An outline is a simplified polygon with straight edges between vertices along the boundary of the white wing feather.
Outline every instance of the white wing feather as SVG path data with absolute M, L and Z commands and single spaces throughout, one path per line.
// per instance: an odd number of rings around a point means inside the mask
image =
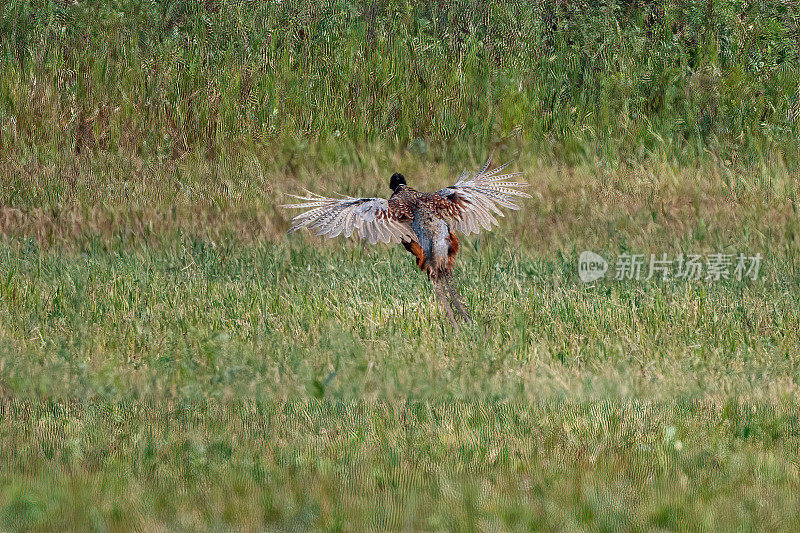
M 414 240 L 413 232 L 409 226 L 393 217 L 387 200 L 382 198 L 357 198 L 346 196 L 339 198 L 329 198 L 305 190 L 306 196 L 288 195 L 302 201 L 298 203 L 284 205 L 280 207 L 306 210 L 293 218 L 288 233 L 294 232 L 306 226 L 318 236 L 336 237 L 344 233 L 345 237 L 350 237 L 356 229 L 359 238 L 367 240 L 370 244 L 409 241 Z
M 515 202 L 515 198 L 532 198 L 528 193 L 517 189 L 530 185 L 524 182 L 506 181 L 510 178 L 524 174 L 520 172 L 501 174 L 509 162 L 488 172 L 492 159 L 491 155 L 481 170 L 473 177 L 465 170 L 455 185 L 439 190 L 436 194 L 452 202 L 448 210 L 451 220 L 451 225 L 455 230 L 465 234 L 479 233 L 481 226 L 487 231 L 491 230 L 493 225 L 499 225 L 495 215 L 504 216 L 501 207 L 518 211 L 519 207 Z

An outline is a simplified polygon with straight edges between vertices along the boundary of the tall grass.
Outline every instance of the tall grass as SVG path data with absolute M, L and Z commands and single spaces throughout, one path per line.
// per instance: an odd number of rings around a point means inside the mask
M 67 153 L 99 150 L 162 160 L 178 160 L 195 151 L 213 158 L 234 146 L 283 145 L 290 139 L 312 142 L 388 142 L 438 154 L 452 145 L 506 143 L 567 160 L 640 158 L 657 151 L 686 162 L 711 151 L 756 160 L 774 148 L 792 169 L 797 165 L 798 12 L 792 3 L 682 2 L 483 2 L 380 1 L 363 3 L 345 0 L 262 2 L 174 0 L 77 2 L 10 0 L 4 4 L 0 21 L 0 76 L 1 158 L 55 163 Z

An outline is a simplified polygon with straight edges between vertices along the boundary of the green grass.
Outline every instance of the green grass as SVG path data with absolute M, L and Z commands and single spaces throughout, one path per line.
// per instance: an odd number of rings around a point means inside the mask
M 260 187 L 255 165 L 212 200 L 178 190 L 167 207 L 158 191 L 173 190 L 169 180 L 133 182 L 139 191 L 127 201 L 73 195 L 60 209 L 3 207 L 5 237 L 0 242 L 0 514 L 7 529 L 168 530 L 248 529 L 357 530 L 369 529 L 544 530 L 793 530 L 797 528 L 799 336 L 796 185 L 781 166 L 733 175 L 723 163 L 694 169 L 664 165 L 619 166 L 610 177 L 602 167 L 552 167 L 527 159 L 533 195 L 494 232 L 464 239 L 456 281 L 477 322 L 455 335 L 437 310 L 430 285 L 402 248 L 284 234 L 287 218 L 275 205 L 302 184 L 316 190 L 382 194 L 389 173 L 398 167 L 424 189 L 450 184 L 456 170 L 412 155 L 388 157 L 374 150 L 355 162 L 325 169 L 313 153 L 298 156 L 295 176 L 268 170 L 270 189 Z M 606 280 L 587 285 L 577 278 L 577 254 L 587 248 L 613 258 L 622 253 L 762 253 L 764 261 L 759 279 L 721 282 Z M 112 189 L 123 181 L 110 172 L 96 181 Z
M 99 403 L 5 405 L 0 423 L 0 456 L 5 464 L 0 504 L 5 528 L 109 530 L 360 530 L 364 529 L 489 531 L 573 530 L 793 531 L 798 524 L 797 408 L 765 404 L 757 408 L 735 402 L 652 402 L 631 400 L 578 403 L 559 399 L 523 405 L 493 401 L 469 402 L 393 402 L 334 401 L 209 403 L 205 402 Z
M 758 165 L 775 147 L 791 168 L 797 167 L 798 10 L 789 2 L 743 4 L 737 1 L 620 2 L 487 2 L 410 0 L 363 3 L 350 0 L 262 2 L 177 0 L 69 2 L 8 0 L 0 14 L 0 160 L 61 166 L 68 157 L 100 151 L 159 162 L 180 160 L 195 154 L 224 159 L 230 145 L 275 147 L 296 142 L 387 142 L 425 152 L 446 152 L 455 161 L 462 147 L 504 143 L 569 161 L 639 159 L 656 153 L 688 162 L 706 156 L 707 151 L 741 156 Z
M 458 280 L 467 305 L 474 310 L 477 324 L 455 338 L 439 315 L 428 283 L 401 249 L 363 250 L 357 245 L 321 250 L 268 243 L 241 247 L 235 243 L 180 239 L 158 246 L 107 247 L 88 241 L 80 251 L 42 250 L 32 243 L 0 247 L 5 269 L 0 347 L 5 354 L 5 385 L 20 393 L 117 399 L 171 396 L 197 399 L 330 397 L 382 399 L 400 397 L 451 399 L 492 397 L 526 401 L 546 392 L 572 396 L 697 397 L 780 398 L 796 396 L 792 382 L 797 374 L 800 319 L 796 278 L 780 279 L 794 267 L 778 256 L 768 256 L 759 282 L 608 282 L 586 286 L 577 279 L 577 258 L 529 256 L 500 237 L 483 239 L 478 252 L 467 249 Z
M 61 2 L 10 0 L 0 5 L 0 530 L 143 530 L 796 531 L 799 523 L 800 309 L 797 112 L 798 12 L 791 3 L 680 2 L 374 2 L 96 1 Z M 463 167 L 478 168 L 492 148 L 531 184 L 531 196 L 492 233 L 463 239 L 455 280 L 476 321 L 456 335 L 437 309 L 429 283 L 403 248 L 285 234 L 290 214 L 276 207 L 301 190 L 385 197 L 389 175 L 398 170 L 423 191 L 450 185 Z M 577 258 L 586 249 L 614 259 L 621 254 L 740 253 L 764 257 L 757 281 L 579 281 Z
M 796 528 L 800 303 L 793 241 L 795 218 L 786 216 L 790 198 L 777 175 L 768 189 L 746 179 L 741 202 L 719 194 L 710 179 L 693 186 L 683 177 L 679 195 L 668 184 L 680 174 L 663 173 L 660 184 L 630 180 L 593 191 L 594 177 L 578 168 L 570 185 L 545 169 L 530 173 L 538 194 L 493 233 L 465 240 L 457 281 L 477 321 L 456 336 L 438 313 L 430 286 L 401 248 L 275 234 L 263 241 L 240 229 L 251 217 L 273 217 L 274 204 L 214 219 L 219 205 L 197 204 L 194 216 L 212 223 L 199 229 L 191 217 L 148 231 L 132 231 L 160 218 L 134 209 L 102 232 L 64 225 L 41 242 L 21 224 L 0 243 L 0 367 L 2 482 L 0 512 L 8 529 L 235 529 L 680 530 L 792 530 Z M 758 281 L 644 282 L 607 280 L 588 285 L 577 279 L 577 253 L 587 247 L 603 253 L 760 252 L 766 257 Z M 113 218 L 119 206 L 95 206 Z

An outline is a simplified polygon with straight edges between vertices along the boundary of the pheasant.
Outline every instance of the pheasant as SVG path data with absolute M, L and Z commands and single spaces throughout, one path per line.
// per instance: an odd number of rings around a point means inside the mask
M 464 170 L 456 184 L 432 193 L 425 193 L 408 186 L 403 175 L 397 172 L 391 176 L 389 186 L 393 192 L 390 198 L 356 198 L 348 196 L 329 198 L 307 191 L 305 196 L 289 195 L 302 202 L 280 206 L 286 208 L 306 210 L 292 219 L 288 234 L 307 226 L 319 236 L 336 237 L 342 234 L 349 238 L 356 231 L 359 237 L 369 242 L 400 243 L 416 257 L 417 266 L 427 274 L 432 283 L 438 302 L 457 332 L 458 328 L 453 309 L 467 322 L 473 320 L 451 283 L 455 258 L 460 246 L 456 232 L 466 234 L 479 233 L 480 229 L 491 230 L 493 225 L 499 225 L 495 215 L 505 216 L 499 207 L 518 210 L 513 197 L 528 198 L 532 197 L 519 189 L 529 184 L 506 180 L 523 172 L 501 173 L 508 163 L 489 171 L 492 155 L 474 177 Z

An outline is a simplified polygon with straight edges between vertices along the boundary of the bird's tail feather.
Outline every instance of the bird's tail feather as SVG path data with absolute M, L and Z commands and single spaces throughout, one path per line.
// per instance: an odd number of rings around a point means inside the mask
M 459 328 L 454 315 L 453 310 L 455 309 L 462 318 L 467 322 L 472 322 L 472 318 L 451 283 L 450 276 L 448 273 L 442 273 L 438 275 L 431 275 L 431 279 L 438 302 L 457 332 Z
M 432 282 L 439 306 L 440 306 L 457 332 L 458 332 L 459 328 L 454 316 L 452 308 L 446 297 L 445 291 L 446 283 L 445 278 L 437 276 L 435 277 L 430 277 Z
M 452 285 L 449 277 L 445 279 L 445 283 L 449 293 L 450 297 L 451 304 L 454 306 L 456 310 L 466 322 L 472 322 L 472 319 L 470 315 L 462 301 L 458 293 Z

